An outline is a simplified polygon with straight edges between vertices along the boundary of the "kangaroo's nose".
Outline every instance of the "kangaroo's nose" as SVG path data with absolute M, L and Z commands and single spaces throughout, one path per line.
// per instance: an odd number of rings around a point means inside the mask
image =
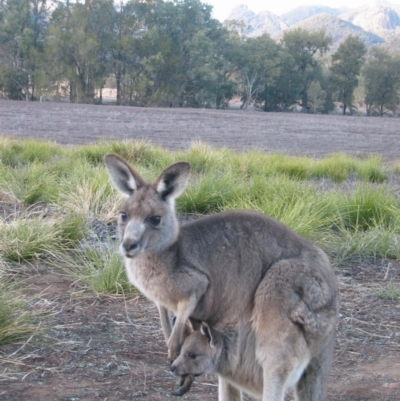
M 124 242 L 123 240 L 122 246 L 125 252 L 128 253 L 135 250 L 139 247 L 139 243 L 137 241 L 129 240 L 125 240 Z
M 173 372 L 176 370 L 176 366 L 172 365 L 171 364 L 170 371 Z

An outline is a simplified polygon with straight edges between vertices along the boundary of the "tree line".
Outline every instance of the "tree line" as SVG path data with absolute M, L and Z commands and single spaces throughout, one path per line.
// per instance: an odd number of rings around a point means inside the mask
M 400 57 L 381 47 L 373 47 L 368 52 L 363 42 L 357 36 L 348 36 L 333 54 L 329 53 L 333 40 L 323 31 L 311 32 L 301 29 L 287 30 L 278 42 L 266 34 L 253 38 L 245 37 L 243 24 L 234 21 L 224 24 L 212 18 L 212 7 L 197 0 L 130 0 L 124 3 L 117 3 L 112 0 L 57 1 L 37 0 L 0 0 L 0 92 L 8 99 L 36 100 L 43 96 L 68 96 L 71 102 L 102 103 L 104 87 L 114 85 L 117 105 L 226 108 L 231 99 L 240 97 L 242 108 L 256 107 L 264 111 L 286 111 L 297 107 L 312 113 L 329 113 L 339 104 L 344 115 L 355 110 L 355 92 L 359 102 L 364 103 L 368 115 L 377 114 L 396 113 L 400 100 Z

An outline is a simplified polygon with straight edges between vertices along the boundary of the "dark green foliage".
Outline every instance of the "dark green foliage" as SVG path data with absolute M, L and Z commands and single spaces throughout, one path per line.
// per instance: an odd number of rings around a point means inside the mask
M 363 41 L 356 36 L 349 35 L 341 44 L 336 52 L 332 56 L 332 67 L 331 65 L 332 78 L 336 91 L 337 100 L 342 103 L 343 114 L 346 114 L 346 110 L 352 108 L 353 104 L 353 93 L 358 84 L 358 76 L 362 67 L 367 49 Z
M 367 108 L 367 114 L 372 115 L 375 113 L 381 116 L 388 113 L 394 113 L 400 103 L 400 56 L 391 54 L 388 50 L 380 47 L 373 47 L 368 56 L 367 61 L 363 70 L 363 74 L 365 91 L 365 101 Z
M 116 105 L 180 107 L 226 108 L 233 97 L 241 97 L 242 108 L 257 107 L 265 111 L 287 111 L 298 105 L 306 112 L 327 113 L 334 109 L 334 101 L 341 101 L 344 113 L 352 108 L 353 96 L 365 50 L 364 41 L 370 45 L 370 40 L 360 32 L 348 37 L 330 59 L 327 54 L 338 29 L 350 25 L 329 14 L 312 20 L 320 23 L 286 31 L 280 41 L 276 41 L 266 34 L 256 37 L 247 37 L 242 34 L 249 29 L 236 21 L 223 25 L 212 17 L 212 6 L 197 0 L 146 1 L 136 0 L 121 2 L 110 0 L 56 2 L 55 7 L 50 7 L 49 0 L 2 0 L 0 6 L 0 95 L 15 100 L 37 100 L 43 96 L 49 96 L 55 99 L 65 96 L 72 102 L 101 104 L 106 81 L 116 88 Z M 394 65 L 388 57 L 381 58 L 376 52 L 365 71 L 366 99 L 369 114 L 383 114 L 387 111 L 396 111 L 398 91 L 394 84 L 391 92 L 377 93 L 393 81 Z M 87 160 L 94 165 L 100 163 L 102 154 L 87 154 Z M 381 64 L 372 62 L 379 57 Z

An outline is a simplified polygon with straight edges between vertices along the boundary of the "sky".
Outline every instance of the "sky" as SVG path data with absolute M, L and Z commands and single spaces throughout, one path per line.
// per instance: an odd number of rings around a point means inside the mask
M 222 21 L 227 18 L 233 8 L 240 4 L 246 4 L 250 10 L 256 13 L 266 10 L 278 15 L 280 15 L 297 7 L 304 5 L 322 5 L 336 8 L 345 6 L 347 7 L 356 8 L 368 4 L 372 4 L 377 1 L 359 0 L 310 0 L 312 1 L 304 0 L 278 0 L 273 1 L 251 0 L 202 0 L 203 3 L 207 3 L 213 6 L 214 13 L 214 17 Z M 400 4 L 400 0 L 388 0 L 389 3 L 396 4 Z

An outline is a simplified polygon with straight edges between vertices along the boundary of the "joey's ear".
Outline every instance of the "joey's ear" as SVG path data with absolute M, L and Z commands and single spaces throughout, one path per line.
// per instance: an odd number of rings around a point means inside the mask
M 131 168 L 127 162 L 118 156 L 114 154 L 107 154 L 104 159 L 105 164 L 109 174 L 111 180 L 116 189 L 128 197 L 132 195 L 134 191 L 145 185 L 145 182 L 137 172 Z
M 186 186 L 189 177 L 190 171 L 190 164 L 186 162 L 178 162 L 166 168 L 160 175 L 154 184 L 157 191 L 160 195 L 163 200 L 174 199 L 178 197 L 182 193 Z
M 206 324 L 208 323 L 202 322 L 200 327 L 200 331 L 202 335 L 204 335 L 208 339 L 210 346 L 214 348 L 215 346 L 215 340 L 213 337 L 213 335 L 211 327 Z

